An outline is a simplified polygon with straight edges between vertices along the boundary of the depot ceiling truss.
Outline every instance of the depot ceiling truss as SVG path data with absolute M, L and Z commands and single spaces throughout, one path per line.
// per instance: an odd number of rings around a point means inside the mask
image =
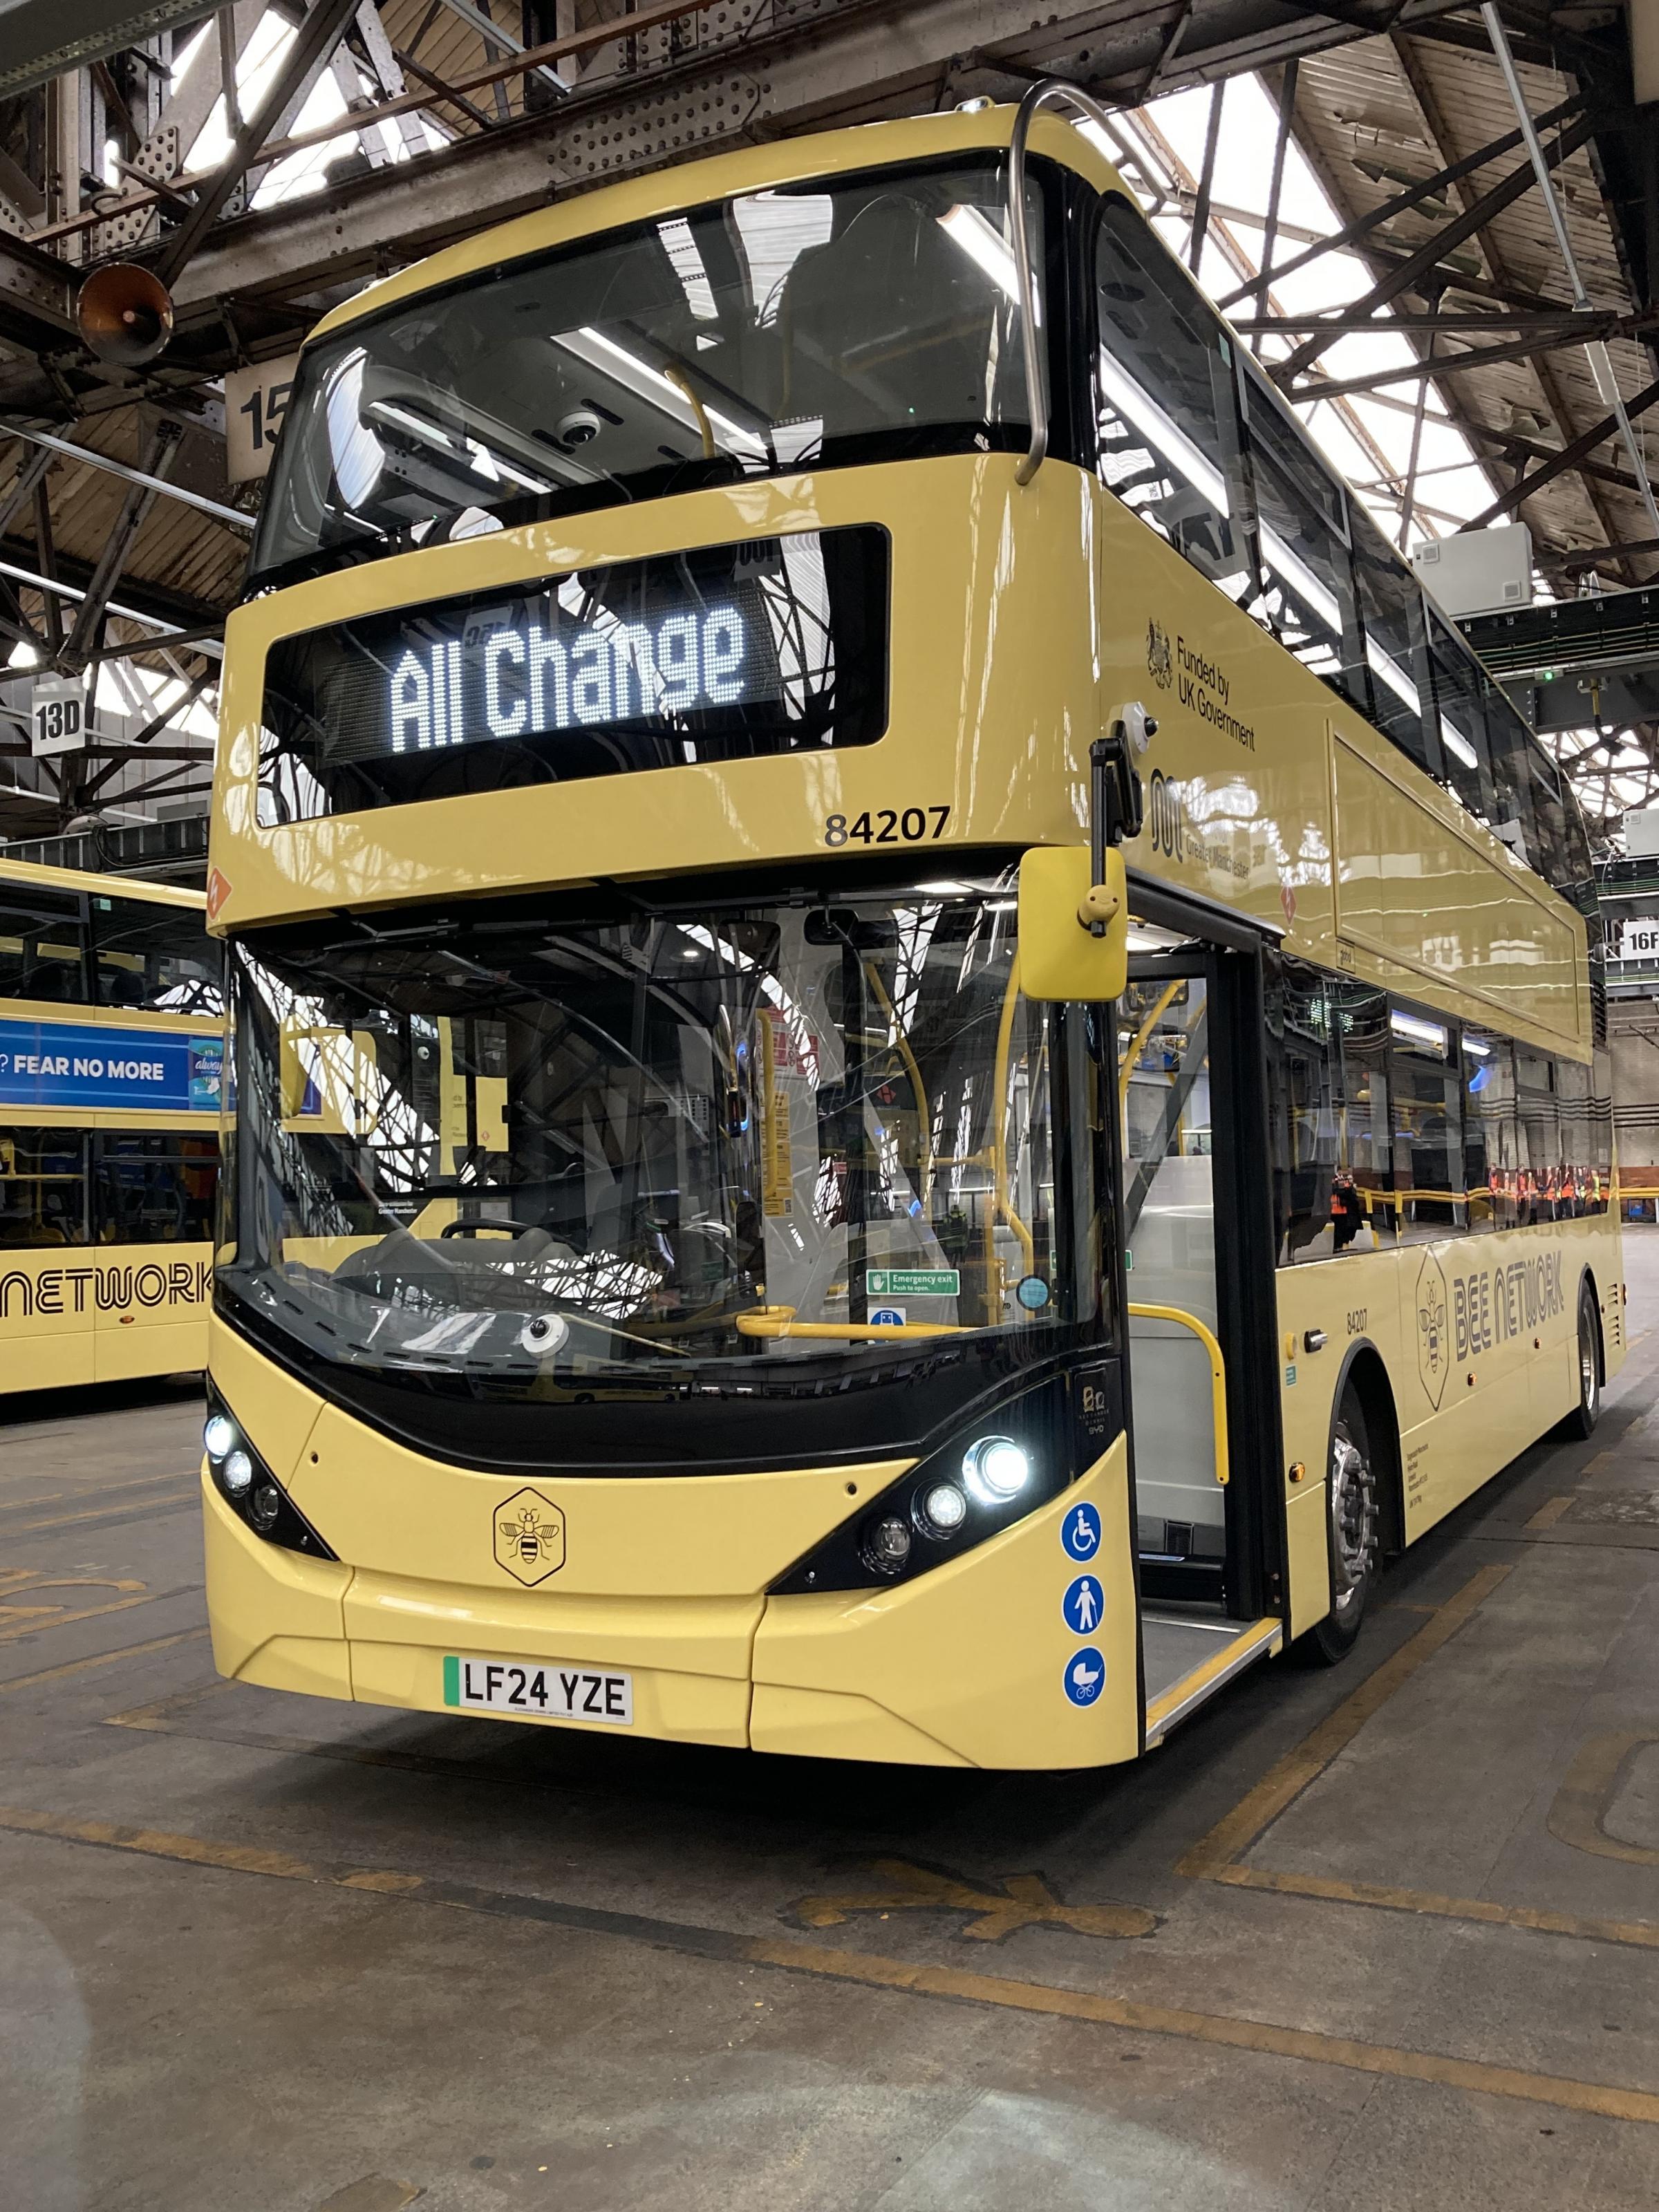
M 174 679 L 169 713 L 133 711 L 133 734 L 65 763 L 35 764 L 61 817 L 93 804 L 187 789 L 208 744 L 183 732 L 179 718 L 214 700 L 219 623 L 239 587 L 252 497 L 224 486 L 219 380 L 229 368 L 286 353 L 327 307 L 370 279 L 489 223 L 626 173 L 792 131 L 947 106 L 970 94 L 1012 99 L 1036 76 L 1063 75 L 1125 114 L 1125 154 L 1137 179 L 1218 243 L 1237 282 L 1227 305 L 1256 348 L 1294 402 L 1331 399 L 1404 514 L 1432 513 L 1432 470 L 1399 472 L 1351 403 L 1410 414 L 1416 451 L 1431 391 L 1492 481 L 1486 521 L 1523 514 L 1544 562 L 1568 585 L 1589 568 L 1626 584 L 1659 572 L 1659 546 L 1629 520 L 1640 488 L 1606 410 L 1595 419 L 1559 372 L 1593 337 L 1644 349 L 1656 374 L 1624 399 L 1637 424 L 1659 406 L 1659 161 L 1650 157 L 1645 246 L 1620 234 L 1629 286 L 1583 314 L 1554 282 L 1538 290 L 1505 258 L 1501 222 L 1540 189 L 1518 126 L 1471 135 L 1451 127 L 1431 62 L 1491 53 L 1487 26 L 1461 0 L 1331 0 L 1316 11 L 1264 0 L 1066 0 L 1036 20 L 1027 0 L 233 0 L 214 15 L 200 65 L 179 71 L 195 24 L 82 64 L 15 98 L 0 122 L 0 633 L 59 668 L 119 667 L 136 702 L 151 697 L 132 672 Z M 1500 11 L 1522 65 L 1559 70 L 1566 92 L 1535 118 L 1557 168 L 1588 147 L 1610 175 L 1631 121 L 1620 33 L 1600 10 L 1523 1 Z M 1365 38 L 1411 89 L 1431 168 L 1373 205 L 1309 129 L 1308 70 L 1336 49 Z M 178 319 L 167 351 L 137 369 L 94 360 L 76 333 L 75 296 L 88 271 L 113 259 L 145 263 L 168 284 Z M 1261 214 L 1227 208 L 1214 191 L 1224 80 L 1257 70 L 1280 106 L 1260 260 L 1243 249 Z M 1274 287 L 1338 247 L 1358 256 L 1370 276 L 1365 298 L 1332 316 L 1289 318 Z M 1184 170 L 1144 106 L 1162 93 L 1207 82 L 1218 89 L 1199 173 Z M 1419 358 L 1364 375 L 1328 374 L 1321 357 L 1340 337 L 1376 326 L 1406 336 Z M 1321 239 L 1282 219 L 1282 181 L 1292 148 L 1310 165 L 1342 228 Z M 1538 384 L 1536 426 L 1492 420 L 1484 397 L 1489 377 L 1522 364 Z M 329 151 L 322 188 L 268 205 L 255 199 L 287 164 Z M 291 35 L 252 100 L 237 82 L 273 12 Z M 1577 485 L 1599 528 L 1594 546 L 1556 535 L 1559 486 Z M 301 129 L 307 102 L 331 78 L 343 116 Z M 1617 750 L 1599 738 L 1573 772 L 1607 782 Z M 223 132 L 215 159 L 196 152 L 216 106 Z

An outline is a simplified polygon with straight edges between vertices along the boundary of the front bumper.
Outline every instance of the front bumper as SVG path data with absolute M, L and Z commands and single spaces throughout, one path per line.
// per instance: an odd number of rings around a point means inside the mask
M 1088 1474 L 1051 1504 L 951 1563 L 891 1589 L 782 1597 L 756 1592 L 523 1589 L 307 1558 L 264 1543 L 228 1509 L 204 1475 L 208 1592 L 216 1663 L 224 1675 L 265 1686 L 441 1714 L 446 1654 L 627 1669 L 634 1678 L 635 1735 L 782 1753 L 926 1765 L 1052 1769 L 1102 1765 L 1137 1754 L 1139 1701 L 1124 1446 L 1121 1438 Z M 1080 1709 L 1066 1695 L 1065 1675 L 1079 1647 L 1060 1602 L 1077 1569 L 1059 1540 L 1062 1518 L 1086 1498 L 1100 1510 L 1103 1537 L 1093 1569 L 1105 1593 L 1103 1617 L 1090 1642 L 1106 1661 L 1106 1681 L 1092 1704 Z M 724 1481 L 686 1483 L 697 1495 L 711 1559 L 726 1549 L 719 1523 L 742 1508 Z M 582 1527 L 585 1485 L 559 1486 L 574 1531 Z M 319 1516 L 333 1542 L 343 1516 Z M 489 1480 L 442 1469 L 450 1482 Z

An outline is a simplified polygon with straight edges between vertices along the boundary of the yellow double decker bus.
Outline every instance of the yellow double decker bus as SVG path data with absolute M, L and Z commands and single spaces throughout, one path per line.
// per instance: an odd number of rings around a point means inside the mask
M 204 894 L 186 889 L 0 859 L 0 1393 L 203 1370 L 204 1364 L 224 1059 L 222 950 L 207 935 Z
M 338 1698 L 845 1759 L 1059 1769 L 1132 1759 L 1248 1665 L 1289 1644 L 1328 1662 L 1351 1647 L 1380 1567 L 1554 1423 L 1589 1427 L 1625 1345 L 1584 834 L 1555 769 L 1046 87 L 1023 103 L 771 144 L 616 185 L 484 234 L 337 309 L 306 346 L 242 604 L 228 624 L 210 900 L 233 968 L 238 1101 L 216 1263 L 204 1493 L 215 1657 L 227 1676 Z

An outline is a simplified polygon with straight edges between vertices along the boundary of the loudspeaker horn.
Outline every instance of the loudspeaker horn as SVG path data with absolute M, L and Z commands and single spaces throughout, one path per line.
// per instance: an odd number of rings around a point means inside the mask
M 173 305 L 167 288 L 151 270 L 136 264 L 112 264 L 92 273 L 81 286 L 76 304 L 76 326 L 82 339 L 98 358 L 115 365 L 137 368 L 155 358 L 166 347 L 173 328 Z

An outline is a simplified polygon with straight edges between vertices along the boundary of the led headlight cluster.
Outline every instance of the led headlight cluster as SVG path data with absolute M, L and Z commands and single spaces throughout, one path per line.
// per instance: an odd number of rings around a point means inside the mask
M 216 1395 L 210 1391 L 203 1439 L 210 1472 L 219 1493 L 249 1528 L 269 1542 L 314 1557 L 332 1559 L 337 1556 L 301 1513 L 252 1447 L 237 1421 Z
M 908 1579 L 982 1542 L 1058 1493 L 1077 1473 L 1066 1376 L 1058 1376 L 1006 1402 L 939 1449 L 930 1451 L 910 1472 L 841 1526 L 772 1586 L 778 1595 L 878 1586 Z

